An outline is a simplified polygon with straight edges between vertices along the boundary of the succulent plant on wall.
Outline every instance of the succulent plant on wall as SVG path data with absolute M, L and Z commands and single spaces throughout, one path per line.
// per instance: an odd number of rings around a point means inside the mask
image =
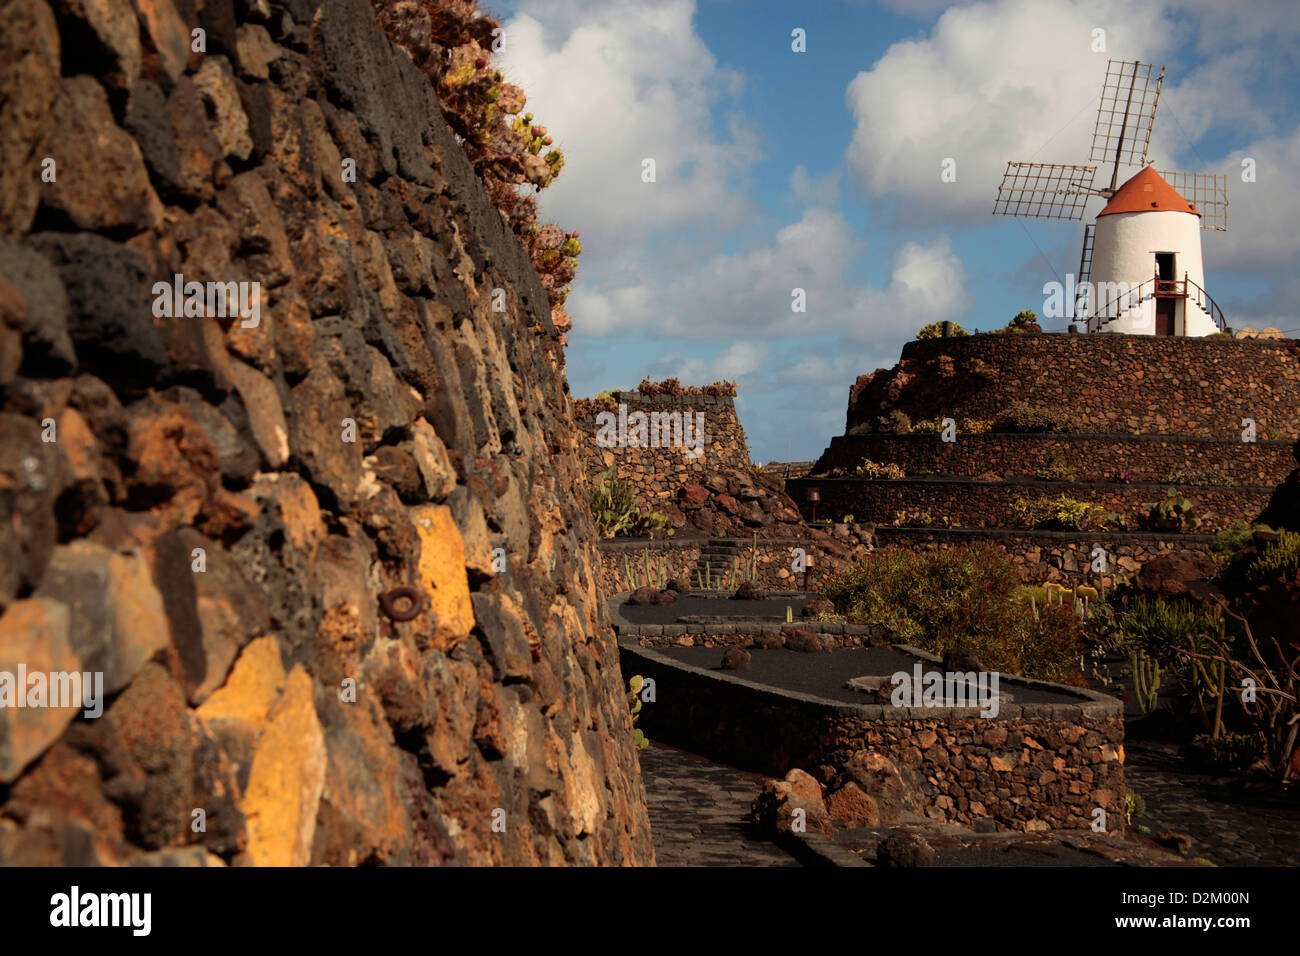
M 406 50 L 433 82 L 446 120 L 458 137 L 476 172 L 482 177 L 490 198 L 528 251 L 545 287 L 557 329 L 563 333 L 572 325 L 560 307 L 574 278 L 580 246 L 577 232 L 564 233 L 555 225 L 538 226 L 536 199 L 518 188 L 529 184 L 539 190 L 549 185 L 564 167 L 564 158 L 546 127 L 536 123 L 533 113 L 522 113 L 527 98 L 519 87 L 509 84 L 491 62 L 500 22 L 477 9 L 477 0 L 372 0 L 381 24 L 394 43 Z

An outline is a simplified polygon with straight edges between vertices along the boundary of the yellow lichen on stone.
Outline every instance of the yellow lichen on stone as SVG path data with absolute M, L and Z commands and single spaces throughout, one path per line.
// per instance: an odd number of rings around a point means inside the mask
M 197 715 L 207 724 L 239 737 L 250 747 L 267 725 L 269 712 L 282 694 L 286 679 L 277 642 L 274 637 L 266 636 L 250 642 L 240 655 L 224 685 L 216 690 L 197 710 Z
M 420 589 L 428 596 L 430 609 L 414 620 L 428 628 L 430 646 L 447 652 L 467 636 L 474 625 L 474 616 L 468 588 L 463 539 L 447 505 L 427 505 L 412 509 L 412 518 L 422 543 L 419 563 Z
M 271 712 L 269 722 L 257 743 L 242 807 L 248 825 L 248 852 L 251 862 L 260 866 L 306 866 L 310 861 L 318 808 L 325 781 L 326 761 L 324 733 L 316 713 L 312 679 L 299 664 L 288 676 L 283 694 Z

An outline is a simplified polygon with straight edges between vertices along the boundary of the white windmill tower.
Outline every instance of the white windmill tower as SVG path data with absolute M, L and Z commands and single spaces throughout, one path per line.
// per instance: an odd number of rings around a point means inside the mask
M 1089 161 L 1112 162 L 1109 188 L 1093 188 L 1096 166 L 1009 162 L 995 202 L 994 214 L 1082 220 L 1088 199 L 1097 196 L 1108 200 L 1094 222 L 1085 227 L 1077 284 L 1067 298 L 1074 303 L 1074 318 L 1089 330 L 1155 335 L 1203 336 L 1228 329 L 1223 314 L 1205 290 L 1199 230 L 1227 231 L 1226 177 L 1217 174 L 1159 173 L 1147 165 L 1147 150 L 1165 68 L 1139 62 L 1113 60 L 1108 63 Z M 1140 166 L 1139 172 L 1117 188 L 1120 165 Z

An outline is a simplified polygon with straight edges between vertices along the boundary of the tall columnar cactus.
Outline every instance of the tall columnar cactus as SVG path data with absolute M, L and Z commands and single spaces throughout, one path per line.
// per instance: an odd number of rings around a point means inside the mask
M 1135 696 L 1143 713 L 1151 713 L 1157 706 L 1158 693 L 1161 683 L 1161 669 L 1158 661 L 1139 649 L 1131 653 L 1130 662 L 1134 685 Z

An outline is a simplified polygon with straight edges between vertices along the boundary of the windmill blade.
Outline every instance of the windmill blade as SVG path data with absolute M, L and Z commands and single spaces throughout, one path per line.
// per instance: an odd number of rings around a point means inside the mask
M 1061 219 L 1082 219 L 1085 205 L 1088 199 L 1097 194 L 1092 185 L 1097 167 L 1085 166 L 1008 162 L 992 214 Z
M 1132 165 L 1145 166 L 1156 107 L 1164 76 L 1164 67 L 1133 61 L 1109 60 L 1100 101 L 1089 160 Z
M 1201 229 L 1225 232 L 1228 228 L 1227 217 L 1228 199 L 1225 175 L 1189 173 L 1173 171 L 1160 171 L 1160 175 L 1182 196 L 1194 205 L 1201 214 Z

